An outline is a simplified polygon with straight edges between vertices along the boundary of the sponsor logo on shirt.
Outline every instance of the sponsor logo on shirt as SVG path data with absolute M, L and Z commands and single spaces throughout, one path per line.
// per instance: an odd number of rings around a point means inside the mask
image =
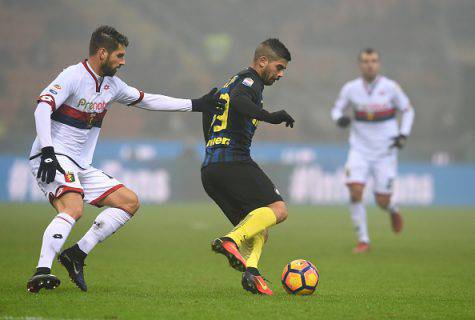
M 61 90 L 62 88 L 59 84 L 55 84 L 53 87 L 58 90 Z
M 210 147 L 217 145 L 229 145 L 231 140 L 229 139 L 231 138 L 221 137 L 217 137 L 208 141 L 207 145 L 205 146 Z
M 52 89 L 50 89 L 49 92 L 56 95 L 57 93 L 58 92 Z
M 83 98 L 81 99 L 80 99 L 77 105 L 78 108 L 82 108 L 84 111 L 91 112 L 95 112 L 99 113 L 103 111 L 106 108 L 107 104 L 105 101 L 99 102 L 91 102 L 85 101 L 87 100 Z

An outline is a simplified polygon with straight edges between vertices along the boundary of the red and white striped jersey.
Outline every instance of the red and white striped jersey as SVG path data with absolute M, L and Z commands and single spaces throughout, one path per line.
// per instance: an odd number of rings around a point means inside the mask
M 332 110 L 332 119 L 336 121 L 345 114 L 345 111 L 350 108 L 352 109 L 354 121 L 352 123 L 349 140 L 351 148 L 364 154 L 370 157 L 378 158 L 385 155 L 392 151 L 390 147 L 393 138 L 400 134 L 409 135 L 411 130 L 414 116 L 414 112 L 409 99 L 396 82 L 383 76 L 379 76 L 371 83 L 367 83 L 364 79 L 358 78 L 349 82 L 344 85 L 336 102 Z M 397 111 L 402 112 L 401 125 L 399 130 L 396 115 Z

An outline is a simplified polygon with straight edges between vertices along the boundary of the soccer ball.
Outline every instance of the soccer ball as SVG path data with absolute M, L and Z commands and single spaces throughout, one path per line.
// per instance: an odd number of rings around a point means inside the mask
M 302 259 L 298 259 L 290 262 L 284 268 L 282 275 L 282 285 L 286 292 L 290 294 L 299 295 L 308 295 L 312 294 L 315 290 L 318 284 L 319 276 L 318 272 L 315 266 L 310 262 Z

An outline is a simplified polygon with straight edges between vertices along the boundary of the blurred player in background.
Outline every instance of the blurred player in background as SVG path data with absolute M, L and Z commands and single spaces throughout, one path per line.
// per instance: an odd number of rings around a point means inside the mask
M 346 181 L 350 194 L 350 212 L 358 237 L 358 245 L 353 249 L 355 253 L 367 252 L 370 248 L 370 241 L 367 224 L 366 211 L 362 201 L 364 188 L 370 176 L 373 178 L 375 199 L 379 207 L 388 212 L 391 220 L 392 228 L 395 233 L 401 233 L 403 226 L 403 220 L 398 208 L 391 197 L 393 190 L 394 180 L 397 174 L 397 150 L 404 146 L 410 133 L 414 118 L 414 111 L 408 98 L 397 83 L 379 74 L 380 68 L 380 56 L 378 52 L 370 47 L 361 51 L 358 58 L 361 77 L 346 83 L 343 87 L 331 113 L 332 118 L 340 128 L 345 128 L 351 124 L 351 118 L 344 113 L 348 108 L 352 109 L 354 121 L 351 126 L 349 142 L 350 148 L 346 165 Z M 399 128 L 396 116 L 397 111 L 401 111 L 401 124 Z
M 213 241 L 212 250 L 227 257 L 232 267 L 243 272 L 242 281 L 243 288 L 256 294 L 270 295 L 272 292 L 258 271 L 258 263 L 267 234 L 268 228 L 287 219 L 287 208 L 277 189 L 269 178 L 251 158 L 250 151 L 253 136 L 259 121 L 275 124 L 285 123 L 287 127 L 293 127 L 294 119 L 285 111 L 269 112 L 263 109 L 262 96 L 264 86 L 269 86 L 282 77 L 291 57 L 287 48 L 277 39 L 268 39 L 260 44 L 255 51 L 254 58 L 251 66 L 234 76 L 219 90 L 220 98 L 226 101 L 225 109 L 222 115 L 211 115 L 203 113 L 203 127 L 206 143 L 206 153 L 202 168 L 202 181 L 205 191 L 217 204 L 235 227 L 230 233 Z
M 194 111 L 212 113 L 219 113 L 223 111 L 215 95 L 216 89 L 198 99 L 182 99 L 146 93 L 128 85 L 114 75 L 125 63 L 125 56 L 128 39 L 110 26 L 101 26 L 93 32 L 90 42 L 88 59 L 64 69 L 42 92 L 37 101 L 38 105 L 34 114 L 37 133 L 30 155 L 30 166 L 39 186 L 58 213 L 45 230 L 39 260 L 35 274 L 27 283 L 28 292 L 38 293 L 41 288 L 52 289 L 60 285 L 60 280 L 50 272 L 53 260 L 66 240 L 72 228 L 83 212 L 83 202 L 100 207 L 104 206 L 108 207 L 98 215 L 89 231 L 73 246 L 65 250 L 59 255 L 58 260 L 67 270 L 72 281 L 83 291 L 88 290 L 83 275 L 84 260 L 94 246 L 114 233 L 130 219 L 140 207 L 137 195 L 117 180 L 91 165 L 94 151 L 98 138 L 103 119 L 111 102 L 117 102 L 128 106 L 159 111 Z M 118 125 L 126 127 L 126 122 Z

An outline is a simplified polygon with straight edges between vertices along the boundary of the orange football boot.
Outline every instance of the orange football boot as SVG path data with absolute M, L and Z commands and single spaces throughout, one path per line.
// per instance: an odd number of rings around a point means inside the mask
M 231 267 L 239 271 L 244 272 L 246 269 L 246 263 L 244 259 L 240 253 L 236 244 L 233 240 L 227 237 L 222 237 L 216 239 L 212 242 L 211 247 L 214 252 L 222 254 L 226 256 L 228 260 Z
M 274 294 L 267 284 L 264 278 L 261 276 L 256 268 L 249 268 L 243 273 L 242 280 L 242 285 L 244 289 L 253 293 L 253 294 L 268 295 Z M 256 271 L 252 272 L 248 269 L 253 269 Z
M 361 242 L 360 241 L 354 249 L 353 248 L 353 253 L 363 253 L 368 252 L 370 251 L 370 247 L 369 243 Z

